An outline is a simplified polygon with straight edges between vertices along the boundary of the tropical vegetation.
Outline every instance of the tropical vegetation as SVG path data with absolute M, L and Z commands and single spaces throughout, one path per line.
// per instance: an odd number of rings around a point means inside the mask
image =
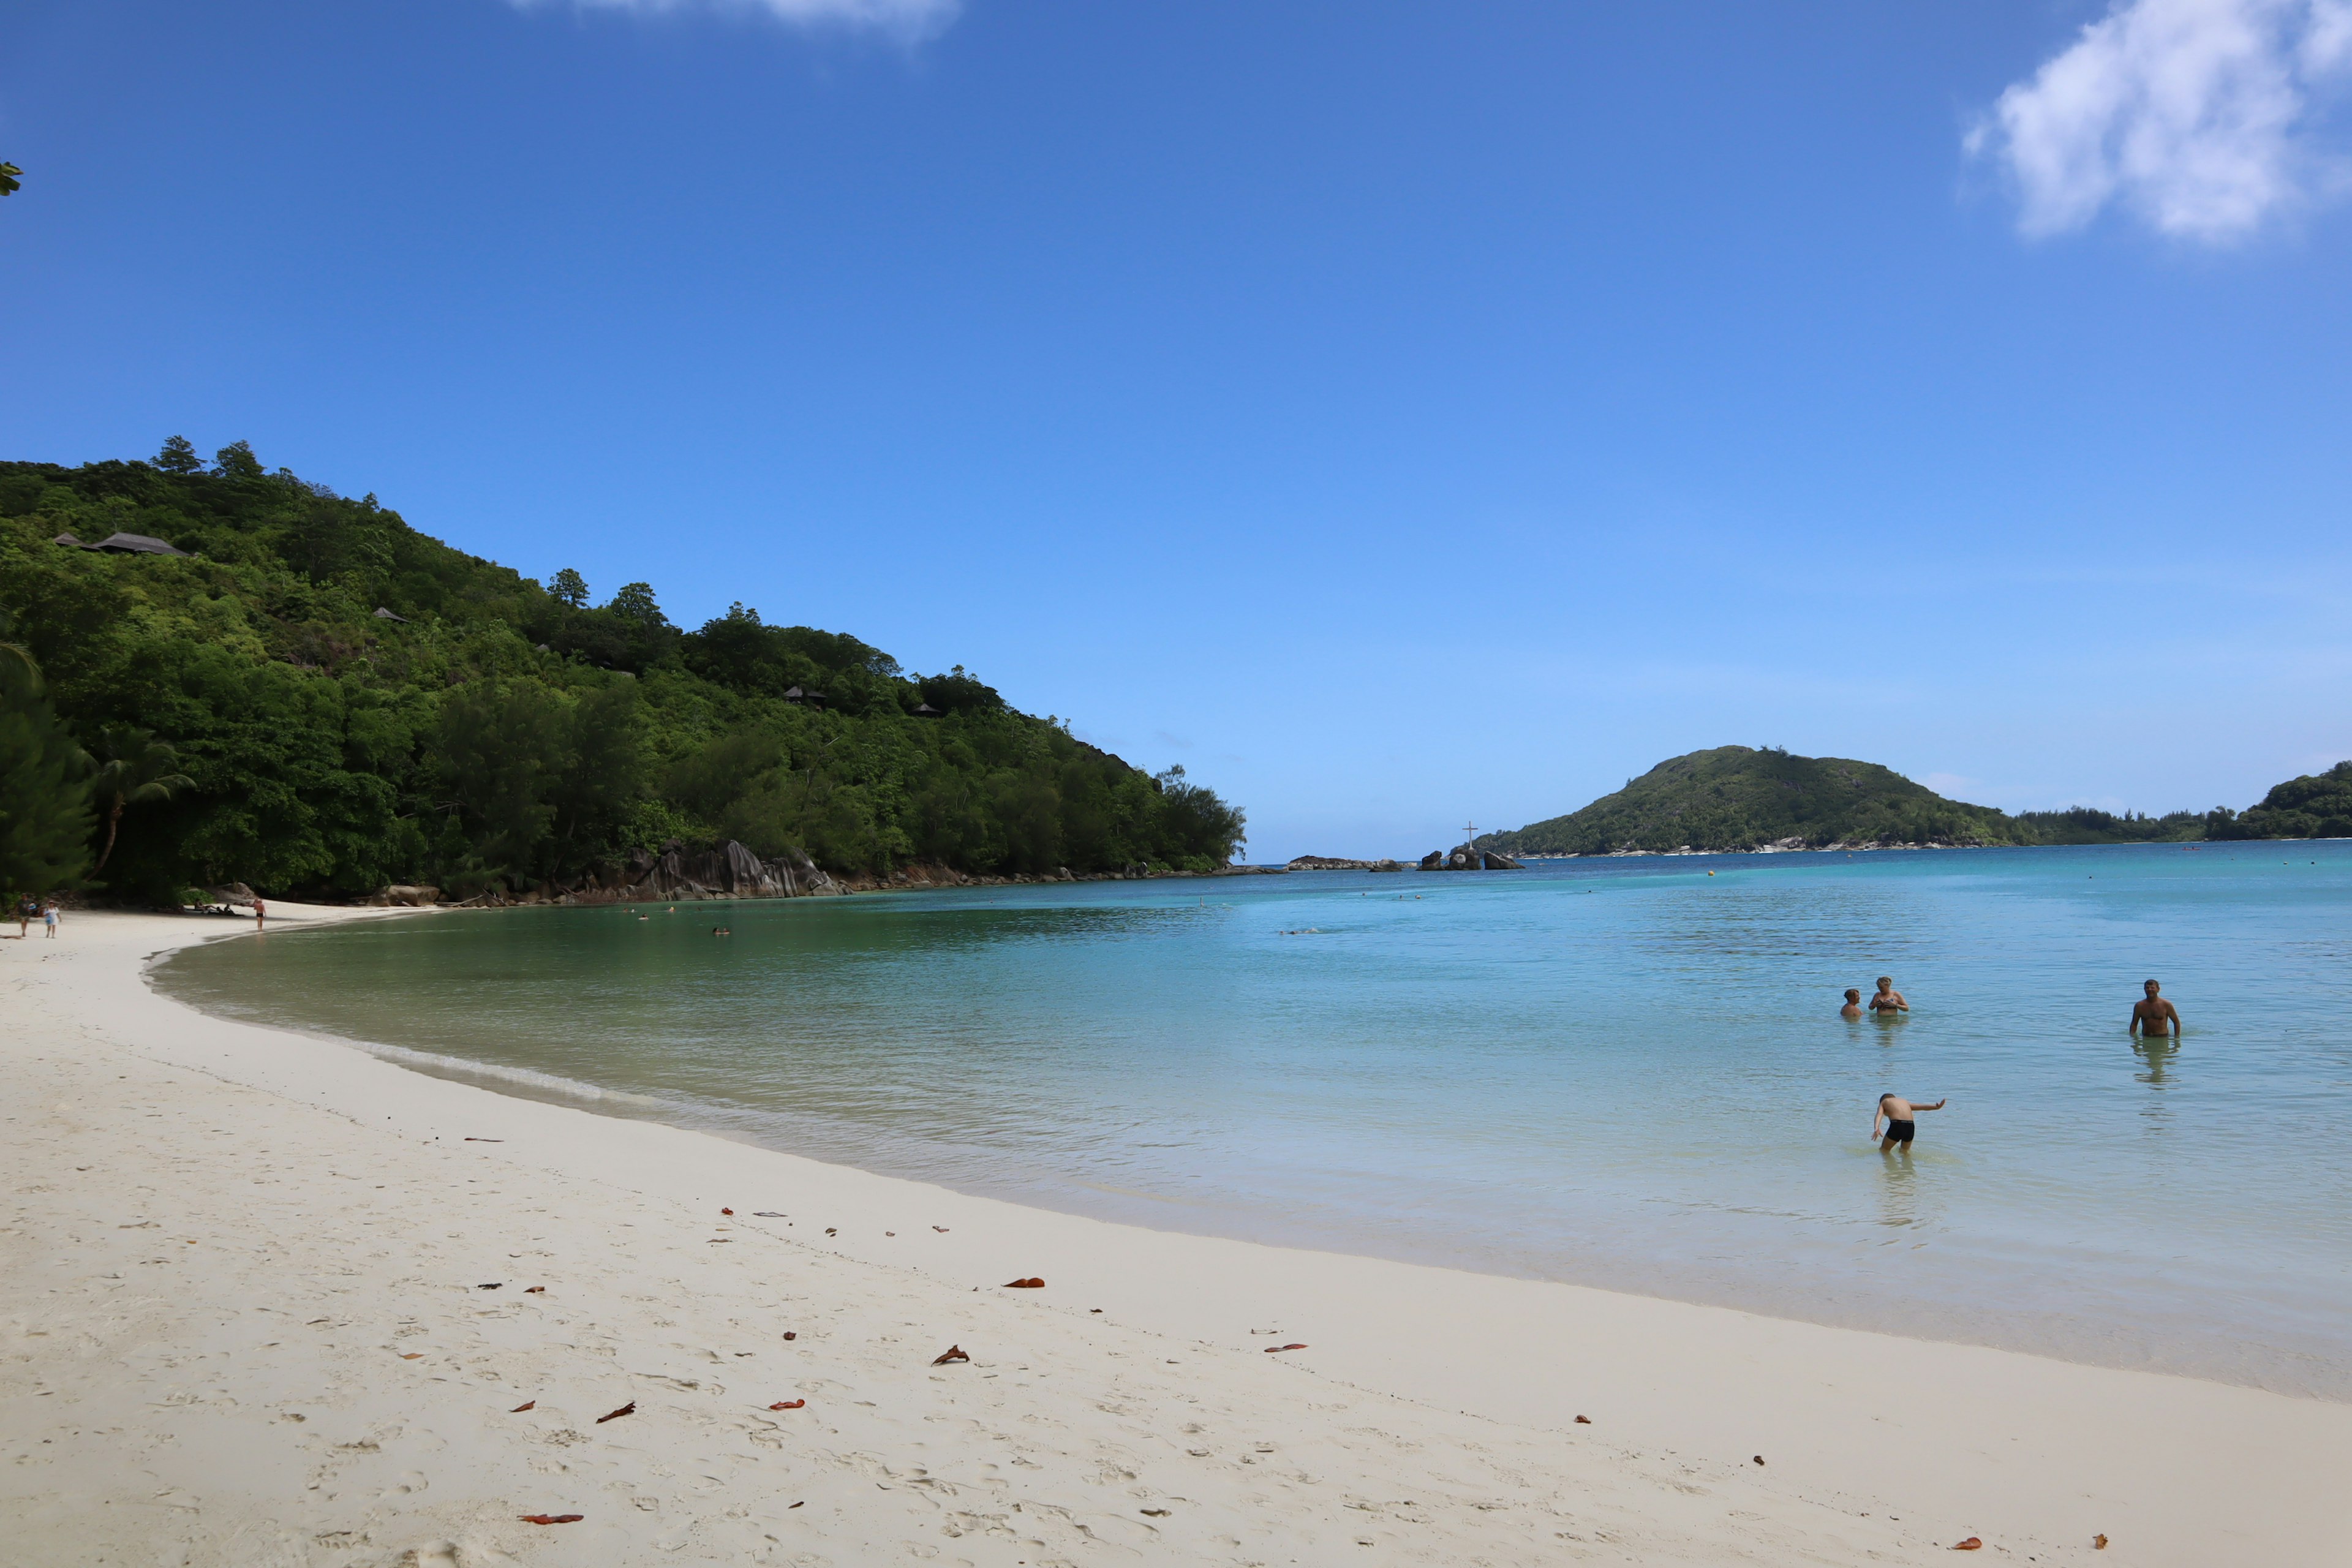
M 1476 839 L 1478 847 L 1507 855 L 1574 855 L 1690 850 L 1726 852 L 1832 845 L 2066 845 L 2271 837 L 2352 837 L 2352 763 L 2279 785 L 2242 816 L 2226 807 L 2155 816 L 2084 807 L 2019 814 L 1950 800 L 1879 764 L 1848 759 L 1799 756 L 1778 748 L 1727 746 L 1676 756 L 1577 812 Z
M 205 460 L 175 437 L 151 460 L 60 465 L 0 461 L 0 605 L 15 627 L 0 663 L 0 887 L 38 893 L 86 877 L 116 896 L 161 901 L 234 880 L 274 893 L 352 897 L 390 883 L 430 882 L 457 893 L 566 885 L 638 853 L 736 839 L 763 857 L 803 852 L 834 872 L 883 874 L 917 860 L 974 874 L 1090 872 L 1139 866 L 1203 870 L 1225 864 L 1244 839 L 1244 814 L 1173 767 L 1154 776 L 1073 737 L 1065 722 L 1022 713 L 964 668 L 921 676 L 853 636 L 772 622 L 741 605 L 692 630 L 672 625 L 647 583 L 625 584 L 600 605 L 570 568 L 541 583 L 422 534 L 371 494 L 354 500 L 264 464 L 241 442 Z

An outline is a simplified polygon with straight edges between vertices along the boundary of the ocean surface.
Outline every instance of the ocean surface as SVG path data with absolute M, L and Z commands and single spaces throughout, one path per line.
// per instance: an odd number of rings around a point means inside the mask
M 1498 873 L 1338 873 L 1064 885 L 771 901 L 464 912 L 229 940 L 181 952 L 154 972 L 163 991 L 207 1010 L 359 1042 L 409 1065 L 514 1092 L 708 1129 L 823 1159 L 1130 1223 L 1621 1289 L 1811 1320 L 2201 1375 L 2339 1400 L 2352 1391 L 2352 843 L 1580 859 Z M 1909 1156 L 1882 1156 L 1866 1136 L 1883 1090 L 1950 1105 L 1923 1117 Z M 2177 1045 L 2127 1038 L 2127 1010 L 2154 975 L 2187 1021 Z M 1913 1011 L 1892 1021 L 1841 1019 L 1842 990 L 1891 973 Z

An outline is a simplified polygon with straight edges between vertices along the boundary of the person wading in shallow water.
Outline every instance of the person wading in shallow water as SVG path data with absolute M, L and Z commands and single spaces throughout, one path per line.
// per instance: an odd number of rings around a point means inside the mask
M 1940 1100 L 1933 1104 L 1915 1107 L 1906 1100 L 1892 1093 L 1882 1095 L 1874 1116 L 1871 1137 L 1880 1139 L 1879 1125 L 1882 1119 L 1885 1121 L 1885 1134 L 1878 1145 L 1882 1152 L 1891 1152 L 1898 1143 L 1907 1152 L 1916 1133 L 1916 1113 L 1942 1110 L 1948 1101 Z
M 1848 988 L 1844 994 L 1844 1004 L 1841 1010 L 1841 1016 L 1849 1019 L 1857 1019 L 1864 1016 L 1861 1001 L 1861 992 L 1856 988 Z
M 2144 983 L 2144 999 L 2134 1004 L 2129 1027 L 2130 1032 L 2150 1039 L 2168 1035 L 2178 1037 L 2181 1026 L 2179 1016 L 2173 1003 L 2161 997 L 2159 983 L 2152 978 Z
M 1878 989 L 1868 1004 L 1870 1010 L 1874 1013 L 1890 1015 L 1898 1012 L 1908 1013 L 1907 1000 L 1901 994 L 1894 989 L 1891 976 L 1879 976 L 1876 983 Z

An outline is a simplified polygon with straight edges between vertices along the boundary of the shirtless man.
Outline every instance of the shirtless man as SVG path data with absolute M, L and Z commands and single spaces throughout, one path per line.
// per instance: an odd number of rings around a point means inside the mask
M 1873 1013 L 1891 1014 L 1898 1011 L 1908 1013 L 1907 1001 L 1901 994 L 1894 989 L 1891 976 L 1879 976 L 1876 983 L 1878 989 L 1868 1005 Z
M 1879 1145 L 1882 1152 L 1890 1152 L 1899 1143 L 1907 1151 L 1914 1139 L 1916 1113 L 1940 1110 L 1947 1102 L 1941 1100 L 1931 1105 L 1914 1106 L 1901 1097 L 1889 1093 L 1881 1096 L 1874 1117 L 1871 1137 L 1880 1139 L 1879 1125 L 1882 1119 L 1885 1121 L 1885 1133 Z
M 2128 1032 L 2145 1037 L 2155 1037 L 2168 1035 L 2177 1038 L 2180 1031 L 2180 1018 L 2174 1005 L 2159 995 L 2159 982 L 2152 978 L 2145 982 L 2145 998 L 2134 1005 Z
M 1845 1000 L 1841 1011 L 1841 1016 L 1847 1019 L 1859 1019 L 1864 1015 L 1861 1003 L 1861 992 L 1855 988 L 1848 988 L 1844 994 Z

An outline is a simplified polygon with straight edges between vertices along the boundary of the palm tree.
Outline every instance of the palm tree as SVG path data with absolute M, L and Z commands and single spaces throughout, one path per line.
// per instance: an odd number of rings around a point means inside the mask
M 194 780 L 173 770 L 177 762 L 175 749 L 135 726 L 114 724 L 101 728 L 92 753 L 98 763 L 93 793 L 107 809 L 107 837 L 92 874 L 102 868 L 114 846 L 121 818 L 127 805 L 166 802 L 176 790 L 194 787 Z

